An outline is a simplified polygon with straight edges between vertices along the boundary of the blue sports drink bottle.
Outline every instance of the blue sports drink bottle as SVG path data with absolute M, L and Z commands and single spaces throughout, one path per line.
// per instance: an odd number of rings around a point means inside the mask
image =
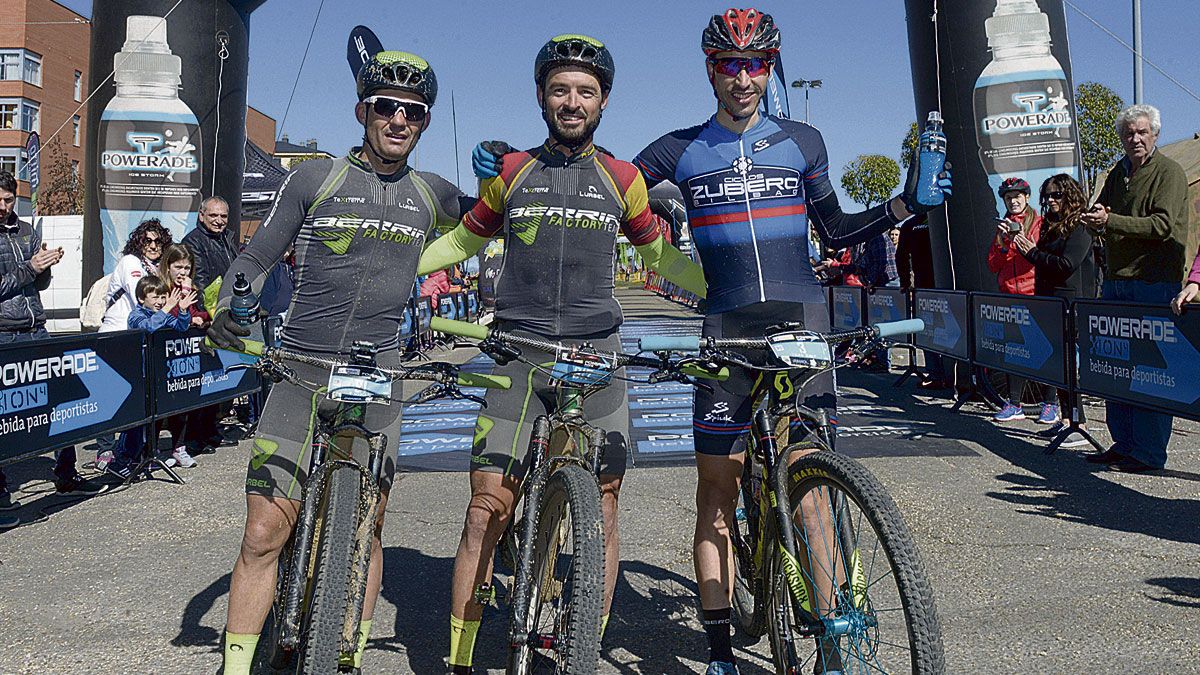
M 919 164 L 918 186 L 916 196 L 919 202 L 929 207 L 943 204 L 944 196 L 938 184 L 938 176 L 943 172 L 946 159 L 946 139 L 943 129 L 943 119 L 939 111 L 929 112 L 927 124 L 918 142 Z

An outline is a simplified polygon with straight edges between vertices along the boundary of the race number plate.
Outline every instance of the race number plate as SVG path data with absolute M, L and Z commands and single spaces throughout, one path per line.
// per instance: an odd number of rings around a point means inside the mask
M 787 366 L 807 368 L 819 368 L 827 366 L 832 363 L 831 351 L 828 343 L 820 334 L 803 331 L 781 333 L 767 337 L 768 344 L 774 355 Z
M 328 382 L 327 397 L 333 400 L 350 403 L 380 403 L 387 404 L 391 403 L 392 387 L 392 378 L 375 367 L 355 365 L 340 365 L 333 368 Z
M 608 384 L 615 369 L 614 365 L 598 354 L 584 353 L 573 351 L 561 351 L 551 373 L 551 377 L 570 386 L 585 387 L 600 387 Z

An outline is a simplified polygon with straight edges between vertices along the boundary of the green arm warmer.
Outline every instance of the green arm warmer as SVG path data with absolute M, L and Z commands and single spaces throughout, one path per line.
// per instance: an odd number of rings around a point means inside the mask
M 470 257 L 483 248 L 488 239 L 474 234 L 460 224 L 447 234 L 433 241 L 423 252 L 418 263 L 417 275 L 423 275 L 449 267 Z
M 706 298 L 706 285 L 702 268 L 685 256 L 677 249 L 660 236 L 651 243 L 635 247 L 648 266 L 670 281 L 702 298 Z

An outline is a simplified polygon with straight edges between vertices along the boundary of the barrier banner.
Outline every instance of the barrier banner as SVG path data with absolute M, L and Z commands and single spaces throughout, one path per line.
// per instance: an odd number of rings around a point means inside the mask
M 146 335 L 146 354 L 148 379 L 151 383 L 155 417 L 160 418 L 217 403 L 260 391 L 262 382 L 255 370 L 237 370 L 226 374 L 225 368 L 238 363 L 252 363 L 256 357 L 219 349 L 213 355 L 203 354 L 200 348 L 205 332 L 194 327 L 186 333 L 164 330 Z
M 1079 355 L 1077 387 L 1081 392 L 1145 407 L 1191 419 L 1200 419 L 1200 313 L 1193 308 L 1176 317 L 1167 306 L 1096 301 L 1078 301 L 1074 304 Z
M 909 319 L 910 314 L 909 297 L 908 293 L 898 288 L 877 288 L 866 293 L 868 325 Z M 898 342 L 911 341 L 913 336 L 909 335 L 901 339 L 893 339 L 889 341 Z
M 136 330 L 24 342 L 0 349 L 0 464 L 95 437 L 100 433 L 144 424 L 148 418 L 143 356 L 143 334 Z
M 427 296 L 417 299 L 418 321 L 418 333 L 425 333 L 429 328 L 430 321 L 433 315 L 432 299 Z
M 1066 332 L 1066 302 L 1061 298 L 982 293 L 971 293 L 973 327 L 974 361 L 978 364 L 1001 371 L 1015 373 L 1037 381 L 1055 385 L 1064 389 L 1068 386 L 1065 354 Z
M 831 315 L 831 326 L 834 330 L 855 328 L 863 325 L 863 288 L 856 286 L 830 286 L 829 291 L 829 299 Z
M 914 293 L 913 306 L 914 318 L 922 319 L 925 325 L 924 330 L 914 335 L 914 344 L 926 350 L 964 361 L 970 359 L 970 347 L 967 330 L 969 325 L 968 298 L 966 292 L 928 289 L 916 289 Z

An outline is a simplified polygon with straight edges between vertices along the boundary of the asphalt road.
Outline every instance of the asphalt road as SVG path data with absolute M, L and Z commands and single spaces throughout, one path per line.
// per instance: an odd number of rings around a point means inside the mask
M 935 589 L 950 673 L 1123 673 L 1200 672 L 1200 429 L 1200 425 L 1177 421 L 1167 472 L 1130 476 L 1099 470 L 1068 450 L 1046 457 L 1032 421 L 999 428 L 980 407 L 952 413 L 946 400 L 919 395 L 912 382 L 893 389 L 894 376 L 847 373 L 840 380 L 843 405 L 855 406 L 863 436 L 853 444 L 863 461 L 892 492 L 917 540 Z M 211 673 L 217 671 L 231 567 L 245 518 L 242 488 L 246 458 L 230 446 L 200 459 L 182 486 L 153 481 L 84 501 L 55 495 L 44 481 L 52 465 L 48 456 L 9 468 L 26 525 L 0 534 L 0 673 Z M 622 564 L 616 610 L 604 640 L 602 673 L 701 673 L 705 640 L 697 618 L 691 558 L 694 468 L 642 465 L 630 470 L 622 494 Z M 410 473 L 399 477 L 392 494 L 384 542 L 387 573 L 365 664 L 366 672 L 441 674 L 447 649 L 448 581 L 468 491 L 463 473 Z M 490 610 L 480 633 L 477 664 L 501 669 L 501 610 Z M 680 316 L 681 310 L 661 300 L 625 293 L 622 300 L 630 317 Z M 764 643 L 736 643 L 744 674 L 767 673 Z M 1103 442 L 1103 406 L 1088 409 Z

